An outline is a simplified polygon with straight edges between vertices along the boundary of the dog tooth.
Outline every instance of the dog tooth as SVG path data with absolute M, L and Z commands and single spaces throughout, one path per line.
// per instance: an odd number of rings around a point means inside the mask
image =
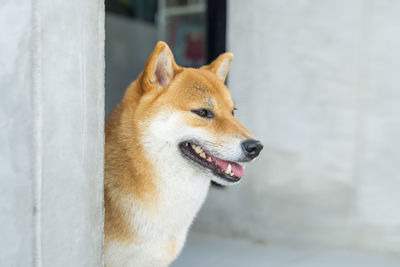
M 234 176 L 234 173 L 232 172 L 229 174 L 232 176 Z
M 208 162 L 212 162 L 212 160 L 209 156 L 207 159 Z
M 225 171 L 226 174 L 230 174 L 231 172 L 231 166 L 230 163 Z
M 206 158 L 206 154 L 203 152 L 201 152 L 200 155 L 202 158 Z

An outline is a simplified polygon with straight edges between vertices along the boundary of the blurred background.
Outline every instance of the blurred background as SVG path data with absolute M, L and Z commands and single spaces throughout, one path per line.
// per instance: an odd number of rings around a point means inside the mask
M 368 0 L 324 0 L 320 1 L 302 0 L 295 1 L 277 0 L 226 1 L 180 0 L 106 0 L 106 116 L 120 100 L 127 86 L 137 77 L 158 40 L 165 40 L 170 46 L 179 65 L 197 67 L 210 62 L 225 50 L 235 54 L 229 75 L 228 86 L 232 92 L 238 108 L 237 116 L 265 145 L 259 159 L 246 169 L 246 176 L 240 185 L 227 188 L 213 187 L 189 234 L 187 245 L 174 266 L 400 266 L 400 89 L 399 85 L 400 53 L 400 2 L 393 0 L 378 1 Z
M 126 88 L 137 76 L 142 70 L 147 59 L 159 39 L 167 42 L 174 54 L 175 60 L 179 65 L 189 67 L 199 67 L 214 59 L 226 50 L 226 1 L 182 0 L 106 0 L 106 64 L 107 68 L 106 77 L 106 116 L 110 113 L 113 108 L 120 100 Z

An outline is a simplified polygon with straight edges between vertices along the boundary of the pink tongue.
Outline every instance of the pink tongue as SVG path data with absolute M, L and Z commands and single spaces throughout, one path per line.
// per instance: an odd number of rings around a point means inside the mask
M 244 171 L 242 166 L 234 162 L 225 161 L 217 158 L 215 157 L 213 157 L 214 160 L 216 164 L 217 165 L 223 170 L 225 171 L 230 163 L 231 165 L 231 172 L 233 172 L 236 177 L 242 178 L 244 175 Z

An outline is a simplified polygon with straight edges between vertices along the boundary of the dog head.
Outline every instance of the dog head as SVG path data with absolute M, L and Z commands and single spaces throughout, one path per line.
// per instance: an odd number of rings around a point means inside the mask
M 225 53 L 221 55 L 212 63 L 199 69 L 185 68 L 178 66 L 175 62 L 171 51 L 165 43 L 159 42 L 148 60 L 142 73 L 137 82 L 136 96 L 139 100 L 135 112 L 139 126 L 143 131 L 142 141 L 147 150 L 151 151 L 152 160 L 157 160 L 161 162 L 174 161 L 193 169 L 206 175 L 219 184 L 229 185 L 239 181 L 244 176 L 243 164 L 256 158 L 264 146 L 235 118 L 234 112 L 235 108 L 230 92 L 224 83 L 233 57 L 232 53 Z M 175 168 L 176 164 L 172 164 L 170 168 Z

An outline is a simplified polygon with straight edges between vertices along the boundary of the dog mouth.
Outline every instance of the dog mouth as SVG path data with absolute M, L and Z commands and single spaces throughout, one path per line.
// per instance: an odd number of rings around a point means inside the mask
M 179 147 L 184 157 L 195 163 L 200 166 L 209 170 L 215 175 L 224 180 L 232 183 L 237 182 L 244 176 L 244 172 L 243 167 L 239 164 L 235 162 L 223 160 L 213 155 L 205 150 L 200 146 L 190 141 L 186 141 L 179 144 Z

